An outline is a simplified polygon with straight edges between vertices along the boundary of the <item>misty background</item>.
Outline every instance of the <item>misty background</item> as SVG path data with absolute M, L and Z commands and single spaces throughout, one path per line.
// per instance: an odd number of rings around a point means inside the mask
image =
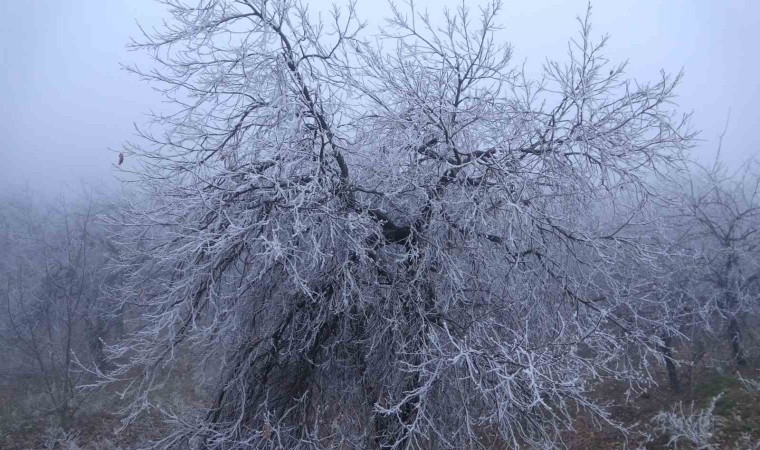
M 330 36 L 313 32 L 318 13 L 330 22 L 331 0 L 164 0 L 171 12 L 154 0 L 0 0 L 0 134 L 0 448 L 68 450 L 309 448 L 563 448 L 760 449 L 760 164 L 757 129 L 760 1 L 595 0 L 587 27 L 588 0 L 422 0 L 399 6 L 389 34 L 376 36 L 394 5 L 386 0 L 356 0 L 356 13 L 368 26 L 358 35 L 374 44 L 352 46 L 354 19 Z M 146 79 L 199 100 L 199 108 L 187 116 L 147 122 L 182 108 L 182 101 L 166 101 Z M 162 50 L 157 57 L 128 50 L 131 37 L 143 43 L 142 28 Z M 171 141 L 152 154 L 135 126 Z M 502 42 L 514 49 L 507 70 L 501 57 Z M 525 103 L 543 74 L 552 80 Z M 509 79 L 510 69 L 523 70 L 527 84 Z M 418 36 L 420 21 L 441 26 Z M 673 100 L 672 78 L 686 73 Z M 335 38 L 342 58 L 327 54 Z M 681 122 L 681 112 L 692 115 L 690 128 Z M 119 176 L 135 181 L 131 189 L 119 183 Z M 567 56 L 569 38 L 578 50 Z
M 29 2 L 1 1 L 0 86 L 3 100 L 0 104 L 0 179 L 12 185 L 27 185 L 38 191 L 55 192 L 76 186 L 81 182 L 102 187 L 117 186 L 112 170 L 122 143 L 134 137 L 134 123 L 143 124 L 146 112 L 161 109 L 161 99 L 150 86 L 121 68 L 121 64 L 149 65 L 147 55 L 127 50 L 130 37 L 141 37 L 137 23 L 148 29 L 160 23 L 163 8 L 150 0 L 78 0 L 74 1 L 36 0 Z M 660 69 L 674 73 L 684 67 L 686 76 L 678 91 L 682 111 L 693 111 L 693 128 L 701 131 L 701 140 L 694 150 L 695 158 L 704 160 L 713 155 L 730 110 L 730 121 L 723 145 L 723 156 L 728 163 L 736 163 L 754 155 L 758 148 L 757 113 L 760 95 L 757 79 L 759 65 L 756 46 L 760 41 L 760 3 L 748 0 L 598 0 L 593 3 L 592 21 L 596 32 L 611 34 L 607 55 L 617 62 L 616 54 L 630 59 L 629 75 L 640 81 L 655 79 Z M 538 70 L 546 57 L 563 58 L 568 38 L 577 32 L 576 16 L 585 12 L 586 0 L 507 1 L 502 16 L 502 38 L 513 45 L 515 66 L 526 62 L 528 71 Z M 368 21 L 369 31 L 373 31 L 390 9 L 385 1 L 359 0 L 357 7 L 361 18 Z M 415 1 L 418 9 L 458 5 L 458 1 Z M 329 10 L 328 0 L 307 2 L 313 10 Z

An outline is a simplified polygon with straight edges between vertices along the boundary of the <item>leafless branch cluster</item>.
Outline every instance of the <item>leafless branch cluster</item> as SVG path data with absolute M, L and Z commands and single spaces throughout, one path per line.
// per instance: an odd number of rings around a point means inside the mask
M 737 169 L 731 170 L 718 160 L 710 166 L 696 164 L 679 198 L 679 207 L 675 209 L 679 245 L 691 259 L 687 264 L 682 264 L 686 269 L 682 275 L 681 291 L 691 302 L 699 323 L 706 325 L 706 330 L 724 334 L 730 344 L 732 355 L 737 364 L 746 365 L 746 359 L 740 324 L 743 318 L 757 317 L 758 309 L 757 300 L 760 275 L 760 261 L 756 255 L 760 238 L 760 183 L 755 160 L 750 160 Z
M 39 206 L 28 197 L 13 200 L 1 199 L 0 204 L 0 220 L 3 254 L 0 258 L 0 291 L 3 312 L 0 316 L 0 348 L 6 361 L 0 370 L 0 378 L 25 378 L 42 385 L 46 402 L 42 412 L 58 417 L 61 426 L 66 429 L 88 395 L 77 390 L 78 385 L 86 380 L 86 373 L 78 370 L 76 358 L 88 365 L 104 364 L 103 340 L 109 327 L 107 318 L 99 310 L 100 288 L 107 278 L 104 266 L 107 252 L 103 234 L 95 225 L 96 205 L 91 197 L 81 204 L 69 205 L 63 200 L 56 206 Z
M 172 19 L 134 45 L 155 56 L 154 70 L 133 69 L 160 89 L 176 108 L 155 118 L 142 143 L 127 148 L 125 169 L 145 195 L 110 222 L 117 227 L 118 269 L 126 281 L 112 293 L 122 306 L 139 312 L 131 338 L 108 349 L 116 369 L 101 374 L 103 381 L 131 380 L 126 393 L 134 399 L 128 418 L 150 406 L 150 395 L 169 375 L 178 355 L 191 350 L 219 369 L 215 400 L 192 417 L 166 412 L 174 427 L 157 447 L 178 448 L 200 442 L 203 448 L 478 448 L 501 441 L 515 447 L 545 446 L 557 441 L 579 407 L 606 421 L 606 413 L 587 396 L 591 379 L 614 378 L 635 384 L 648 381 L 650 356 L 661 357 L 659 331 L 671 328 L 653 281 L 661 257 L 648 231 L 647 207 L 659 178 L 680 165 L 692 137 L 686 118 L 676 114 L 671 103 L 680 74 L 642 85 L 625 79 L 625 64 L 615 65 L 603 56 L 606 37 L 595 40 L 586 14 L 563 62 L 547 61 L 541 79 L 531 79 L 510 64 L 511 49 L 494 39 L 500 2 L 446 12 L 441 22 L 409 5 L 395 5 L 381 34 L 368 41 L 352 3 L 323 17 L 292 0 L 164 0 Z
M 719 395 L 711 399 L 710 403 L 704 409 L 696 410 L 694 404 L 686 411 L 680 403 L 670 411 L 661 411 L 651 420 L 656 424 L 658 433 L 664 434 L 669 438 L 668 445 L 677 445 L 682 442 L 690 443 L 696 449 L 712 449 L 717 447 L 712 443 L 715 432 L 715 418 L 713 414 L 716 404 L 721 396 Z

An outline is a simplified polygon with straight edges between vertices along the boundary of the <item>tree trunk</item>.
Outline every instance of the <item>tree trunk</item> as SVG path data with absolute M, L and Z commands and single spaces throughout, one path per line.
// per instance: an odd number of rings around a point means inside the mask
M 60 426 L 64 431 L 68 431 L 71 427 L 72 415 L 67 403 L 60 408 L 59 413 Z
M 745 366 L 747 364 L 742 346 L 742 340 L 740 328 L 735 316 L 730 319 L 727 330 L 729 341 L 731 345 L 732 353 L 736 363 L 740 366 Z
M 659 349 L 662 354 L 665 358 L 666 368 L 670 386 L 673 392 L 677 393 L 680 392 L 681 388 L 680 382 L 676 365 L 673 358 L 672 343 L 672 339 L 669 335 L 662 338 L 663 342 Z

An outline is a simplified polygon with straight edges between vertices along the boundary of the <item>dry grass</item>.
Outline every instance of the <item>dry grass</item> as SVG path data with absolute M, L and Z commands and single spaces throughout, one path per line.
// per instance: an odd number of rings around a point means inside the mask
M 651 419 L 661 411 L 670 410 L 680 402 L 685 405 L 693 403 L 695 409 L 705 408 L 713 397 L 722 394 L 714 409 L 716 431 L 711 439 L 715 449 L 738 450 L 760 449 L 760 390 L 751 389 L 752 385 L 746 381 L 760 381 L 760 361 L 754 360 L 749 367 L 727 372 L 702 367 L 692 372 L 692 379 L 684 378 L 682 391 L 676 395 L 669 389 L 664 371 L 658 375 L 659 386 L 653 386 L 643 393 L 628 397 L 625 393 L 625 386 L 613 383 L 601 383 L 594 388 L 594 395 L 600 400 L 611 403 L 612 418 L 630 430 L 626 435 L 611 426 L 597 424 L 584 417 L 578 417 L 574 431 L 569 431 L 564 435 L 565 442 L 570 450 L 595 449 L 672 449 L 668 444 L 669 436 L 656 434 Z M 86 409 L 78 414 L 66 440 L 56 426 L 54 416 L 43 414 L 37 409 L 41 403 L 39 387 L 33 380 L 26 379 L 0 384 L 0 449 L 16 450 L 56 448 L 62 450 L 127 450 L 136 448 L 161 435 L 163 425 L 157 414 L 145 415 L 124 430 L 120 430 L 120 419 L 113 413 L 120 405 L 114 390 L 97 393 L 90 400 Z M 176 385 L 161 392 L 156 399 L 160 404 L 176 407 L 202 401 L 196 385 L 190 380 L 178 380 Z M 505 448 L 494 441 L 491 448 Z M 679 449 L 696 448 L 679 444 Z M 61 437 L 57 443 L 55 436 Z

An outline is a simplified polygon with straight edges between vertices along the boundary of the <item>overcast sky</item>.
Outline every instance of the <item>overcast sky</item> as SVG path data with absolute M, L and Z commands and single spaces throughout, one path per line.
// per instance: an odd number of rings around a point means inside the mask
M 159 107 L 161 99 L 142 81 L 120 69 L 120 63 L 150 64 L 144 56 L 125 50 L 130 37 L 139 35 L 136 21 L 149 28 L 160 23 L 163 9 L 150 0 L 40 0 L 20 1 L 0 0 L 0 136 L 0 180 L 14 184 L 25 183 L 51 192 L 78 184 L 79 180 L 106 185 L 113 183 L 113 164 L 121 144 L 134 136 L 133 123 L 144 122 L 144 113 Z M 703 132 L 695 154 L 702 159 L 713 153 L 730 109 L 731 117 L 723 153 L 733 163 L 755 154 L 760 148 L 760 76 L 757 47 L 760 42 L 760 0 L 598 0 L 593 2 L 594 31 L 612 35 L 607 55 L 614 61 L 630 60 L 630 75 L 642 81 L 655 79 L 661 68 L 672 73 L 684 68 L 687 76 L 678 92 L 682 110 L 694 113 L 693 126 Z M 504 0 L 501 36 L 514 45 L 516 63 L 527 61 L 528 67 L 539 68 L 546 57 L 560 58 L 565 54 L 567 38 L 577 31 L 575 17 L 585 12 L 586 0 Z M 371 33 L 389 8 L 383 0 L 358 0 L 358 9 L 363 19 L 370 19 Z M 427 1 L 415 2 L 433 12 L 444 4 L 455 5 L 457 1 Z M 329 0 L 309 1 L 311 10 L 329 8 Z

